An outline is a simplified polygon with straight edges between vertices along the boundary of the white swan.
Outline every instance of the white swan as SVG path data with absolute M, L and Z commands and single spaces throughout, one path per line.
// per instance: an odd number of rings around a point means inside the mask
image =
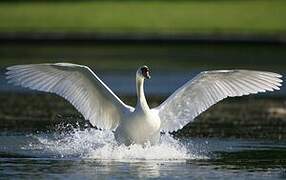
M 91 69 L 86 66 L 67 63 L 57 63 L 55 64 L 43 64 L 19 65 L 8 67 L 6 74 L 10 83 L 37 90 L 54 93 L 63 97 L 76 107 L 77 110 L 82 113 L 86 120 L 89 120 L 92 125 L 102 129 L 108 129 L 115 130 L 115 136 L 118 142 L 128 145 L 135 143 L 142 144 L 146 142 L 156 143 L 159 139 L 160 131 L 168 132 L 177 130 L 193 120 L 197 116 L 211 106 L 224 98 L 258 93 L 259 92 L 278 90 L 282 82 L 282 76 L 278 74 L 270 72 L 243 70 L 228 70 L 208 71 L 202 72 L 173 93 L 169 98 L 159 106 L 151 110 L 146 101 L 143 88 L 144 80 L 150 78 L 148 66 L 142 66 L 137 70 L 136 76 L 137 103 L 135 108 L 134 108 L 123 103 L 97 76 Z

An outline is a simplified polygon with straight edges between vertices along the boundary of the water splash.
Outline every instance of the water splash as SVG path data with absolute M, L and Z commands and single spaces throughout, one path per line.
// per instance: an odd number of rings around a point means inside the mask
M 111 131 L 101 131 L 93 129 L 86 129 L 82 130 L 78 129 L 74 129 L 70 132 L 66 132 L 60 134 L 56 133 L 52 135 L 37 135 L 33 136 L 40 142 L 36 144 L 30 144 L 30 148 L 40 149 L 47 153 L 51 153 L 57 156 L 64 157 L 78 157 L 86 159 L 109 160 L 131 161 L 138 160 L 176 160 L 199 159 L 204 159 L 208 157 L 198 154 L 196 150 L 191 148 L 191 144 L 185 144 L 173 138 L 168 134 L 165 134 L 161 136 L 160 144 L 154 145 L 147 144 L 143 146 L 134 144 L 130 146 L 118 145 Z

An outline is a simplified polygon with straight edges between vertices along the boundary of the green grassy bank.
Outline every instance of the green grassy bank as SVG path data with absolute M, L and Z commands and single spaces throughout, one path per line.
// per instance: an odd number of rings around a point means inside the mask
M 286 1 L 282 0 L 257 0 L 217 1 L 212 1 L 76 1 L 72 2 L 68 1 L 59 2 L 51 1 L 46 2 L 44 1 L 37 2 L 33 1 L 13 3 L 9 2 L 0 2 L 0 32 L 85 32 L 108 33 L 157 33 L 161 34 L 168 33 L 189 33 L 244 33 L 267 34 L 286 33 Z

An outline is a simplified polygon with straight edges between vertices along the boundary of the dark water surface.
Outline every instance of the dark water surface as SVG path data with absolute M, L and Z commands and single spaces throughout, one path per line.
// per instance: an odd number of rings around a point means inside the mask
M 186 82 L 203 70 L 226 69 L 252 69 L 268 71 L 273 71 L 278 73 L 285 74 L 286 64 L 286 44 L 267 44 L 227 43 L 141 43 L 137 42 L 124 44 L 125 43 L 87 43 L 83 42 L 79 43 L 49 42 L 19 43 L 15 42 L 3 43 L 0 42 L 0 90 L 10 91 L 19 89 L 12 86 L 7 86 L 4 77 L 5 67 L 17 64 L 42 63 L 67 62 L 82 64 L 90 66 L 107 85 L 117 93 L 127 95 L 135 95 L 135 73 L 138 67 L 144 64 L 151 68 L 151 80 L 145 83 L 147 95 L 157 95 L 164 96 L 169 95 Z M 286 94 L 284 89 L 278 93 Z
M 0 177 L 17 179 L 28 178 L 86 179 L 105 178 L 120 178 L 124 179 L 133 178 L 170 178 L 187 179 L 191 178 L 212 179 L 278 179 L 286 177 L 286 142 L 282 141 L 245 140 L 216 138 L 187 139 L 182 141 L 173 140 L 169 137 L 165 137 L 160 144 L 153 147 L 148 146 L 143 148 L 135 145 L 130 147 L 118 146 L 113 140 L 112 134 L 105 132 L 101 133 L 94 130 L 84 130 L 66 134 L 32 134 L 28 135 L 22 134 L 1 134 L 0 139 Z M 104 138 L 99 141 L 98 138 Z
M 189 179 L 193 178 L 202 179 L 278 179 L 286 177 L 286 136 L 285 107 L 284 98 L 269 100 L 250 98 L 243 101 L 226 101 L 206 112 L 200 116 L 196 128 L 188 127 L 180 135 L 180 140 L 175 140 L 167 135 L 163 135 L 160 144 L 153 146 L 145 146 L 133 145 L 129 147 L 118 146 L 111 132 L 99 131 L 92 129 L 74 129 L 63 132 L 64 127 L 51 131 L 47 127 L 58 114 L 78 114 L 71 106 L 62 99 L 47 95 L 36 95 L 22 88 L 7 85 L 4 74 L 6 66 L 17 64 L 52 62 L 70 62 L 89 65 L 93 68 L 101 79 L 116 93 L 123 96 L 135 96 L 135 72 L 138 66 L 146 64 L 151 67 L 152 79 L 146 83 L 146 97 L 155 96 L 166 97 L 202 70 L 215 69 L 231 69 L 236 68 L 266 70 L 285 74 L 286 64 L 286 45 L 212 44 L 187 44 L 183 45 L 165 44 L 147 45 L 133 44 L 98 44 L 25 44 L 1 43 L 0 48 L 0 121 L 1 125 L 0 142 L 0 179 L 43 179 L 47 178 L 62 179 L 131 179 L 142 178 Z M 272 96 L 285 97 L 286 91 L 285 85 L 281 90 L 266 94 Z M 204 136 L 210 134 L 218 138 L 189 138 L 198 134 Z M 246 139 L 236 139 L 224 138 L 232 136 L 238 137 L 243 134 Z M 40 124 L 44 125 L 44 130 L 38 133 L 32 130 L 40 128 Z M 272 136 L 281 140 L 271 140 Z M 211 128 L 202 132 L 203 128 Z M 268 135 L 277 133 L 277 136 Z
M 180 87 L 200 73 L 200 70 L 193 70 L 189 72 L 187 71 L 162 71 L 152 72 L 152 78 L 145 83 L 145 91 L 147 96 L 168 96 Z M 127 96 L 133 96 L 136 94 L 135 77 L 135 71 L 112 71 L 114 72 L 96 73 L 103 81 L 105 83 L 117 94 Z M 7 84 L 7 80 L 5 78 L 5 74 L 6 70 L 0 68 L 0 91 L 9 92 L 32 92 L 24 88 L 18 86 L 14 86 L 10 84 Z M 277 96 L 280 95 L 286 96 L 286 86 L 282 86 L 280 91 L 270 92 L 266 93 L 269 95 L 273 95 Z

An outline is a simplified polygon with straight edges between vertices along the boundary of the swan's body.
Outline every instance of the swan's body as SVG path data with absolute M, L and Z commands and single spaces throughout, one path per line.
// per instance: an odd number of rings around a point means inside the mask
M 133 143 L 142 144 L 143 144 L 149 141 L 151 144 L 155 144 L 159 141 L 160 133 L 160 119 L 157 113 L 153 110 L 149 110 L 144 112 L 143 110 L 136 110 L 127 115 L 125 119 L 122 119 L 122 120 L 118 127 L 115 131 L 115 137 L 118 142 L 124 144 L 128 145 Z
M 275 73 L 269 72 L 242 70 L 232 70 L 206 71 L 199 74 L 176 91 L 164 102 L 159 106 L 153 109 L 149 109 L 144 93 L 144 80 L 150 78 L 148 67 L 144 66 L 138 69 L 136 75 L 137 104 L 134 108 L 123 103 L 96 75 L 91 69 L 85 66 L 67 63 L 59 63 L 55 64 L 45 64 L 23 65 L 12 66 L 7 68 L 7 77 L 10 83 L 37 90 L 54 93 L 63 97 L 73 104 L 78 111 L 82 113 L 86 120 L 89 120 L 92 125 L 102 129 L 108 129 L 115 130 L 115 137 L 119 143 L 129 145 L 134 143 L 141 144 L 148 142 L 154 144 L 159 141 L 160 131 L 168 132 L 177 130 L 193 120 L 197 116 L 211 106 L 224 98 L 258 93 L 259 92 L 278 90 L 282 82 L 281 75 Z
M 155 144 L 159 140 L 160 134 L 160 118 L 155 110 L 150 110 L 145 98 L 144 89 L 144 75 L 143 77 L 140 69 L 136 74 L 136 83 L 137 99 L 137 103 L 134 111 L 126 115 L 122 120 L 115 132 L 115 137 L 119 143 L 130 144 L 134 142 L 141 144 L 146 143 L 144 142 L 150 141 L 150 143 Z M 149 74 L 145 76 L 149 76 L 150 79 Z M 148 68 L 146 71 L 148 72 Z M 146 68 L 148 67 L 143 67 Z

